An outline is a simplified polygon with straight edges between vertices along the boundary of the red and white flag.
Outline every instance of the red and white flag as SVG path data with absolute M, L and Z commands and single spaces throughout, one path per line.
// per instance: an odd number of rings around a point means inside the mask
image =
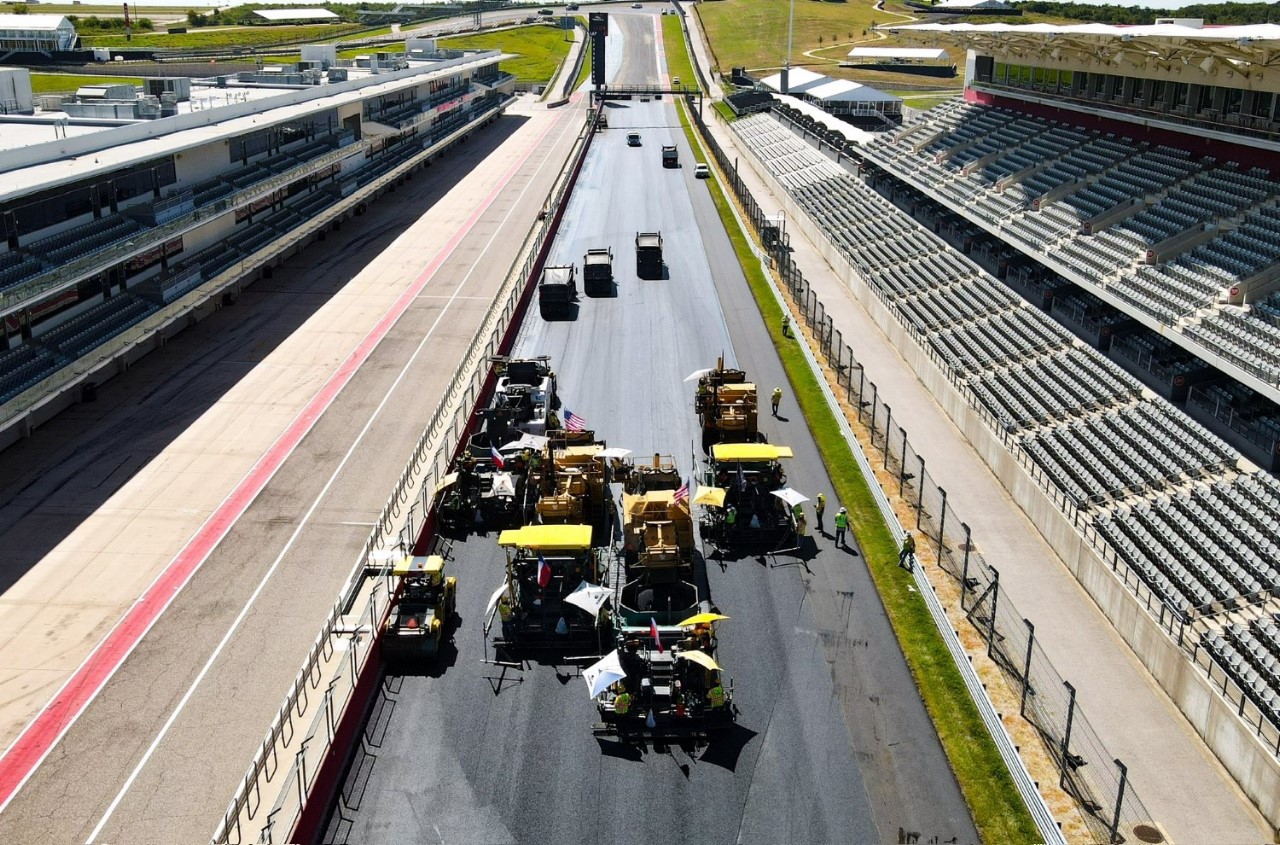
M 655 620 L 651 617 L 650 622 L 650 632 L 656 646 L 658 652 L 661 653 L 664 651 L 660 637 L 658 627 Z
M 496 446 L 491 446 L 491 455 L 494 466 L 498 469 L 503 469 L 505 465 L 505 460 L 499 451 Z
M 688 480 L 684 480 L 681 485 L 674 493 L 673 498 L 675 503 L 681 503 L 686 502 L 689 498 L 690 488 Z
M 552 574 L 551 569 L 540 552 L 537 561 L 537 571 L 536 575 L 538 586 L 545 589 L 550 583 Z

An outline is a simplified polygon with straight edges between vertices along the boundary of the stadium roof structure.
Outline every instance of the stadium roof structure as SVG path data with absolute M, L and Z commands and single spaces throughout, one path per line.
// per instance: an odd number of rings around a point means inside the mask
M 892 59 L 915 60 L 946 60 L 950 58 L 946 50 L 929 48 L 910 48 L 856 47 L 848 53 L 848 57 L 858 59 Z
M 837 79 L 832 79 L 827 82 L 809 87 L 803 93 L 807 96 L 827 102 L 901 102 L 901 98 L 880 91 L 865 85 L 847 80 Z
M 331 21 L 338 20 L 340 16 L 328 10 L 320 8 L 305 8 L 301 9 L 270 9 L 254 10 L 252 13 L 268 21 L 291 21 L 298 20 Z
M 54 14 L 0 14 L 0 30 L 41 31 L 54 31 L 69 23 L 66 16 Z
M 989 54 L 1046 54 L 1053 58 L 1075 58 L 1084 60 L 1119 61 L 1116 54 L 1123 53 L 1141 63 L 1146 55 L 1161 63 L 1179 59 L 1198 62 L 1210 58 L 1240 66 L 1280 67 L 1280 24 L 1262 24 L 1235 26 L 1197 26 L 1181 23 L 1123 26 L 1091 23 L 1074 25 L 989 23 L 985 24 L 905 24 L 885 28 L 912 40 L 948 44 Z

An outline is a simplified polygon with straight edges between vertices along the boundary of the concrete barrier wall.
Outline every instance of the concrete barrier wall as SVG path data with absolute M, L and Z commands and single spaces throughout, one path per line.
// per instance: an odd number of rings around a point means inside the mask
M 1088 541 L 1072 521 L 971 404 L 908 329 L 780 183 L 752 154 L 743 159 L 781 201 L 790 227 L 803 233 L 840 277 L 883 334 L 933 396 L 1122 637 L 1272 826 L 1280 827 L 1280 761 L 1238 714 L 1238 705 L 1230 703 L 1144 604 L 1140 595 L 1151 593 L 1130 573 L 1128 582 Z

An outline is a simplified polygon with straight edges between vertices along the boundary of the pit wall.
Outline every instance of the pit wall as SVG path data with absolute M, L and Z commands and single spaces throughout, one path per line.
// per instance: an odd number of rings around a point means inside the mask
M 827 262 L 978 453 L 1149 671 L 1272 826 L 1280 828 L 1280 760 L 1238 715 L 1239 707 L 1223 696 L 1148 608 L 1144 607 L 1134 590 L 1146 590 L 1130 577 L 1129 586 L 1082 533 L 1005 444 L 859 273 L 753 153 L 744 152 L 745 161 L 781 202 L 790 227 L 799 228 Z

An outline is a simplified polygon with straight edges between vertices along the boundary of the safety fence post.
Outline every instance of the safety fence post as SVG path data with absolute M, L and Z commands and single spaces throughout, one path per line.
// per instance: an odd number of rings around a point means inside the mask
M 1123 803 L 1127 782 L 1127 768 L 1119 758 L 1113 760 L 1120 772 L 1120 777 L 1112 822 L 1110 828 L 1110 834 L 1109 841 L 1114 845 L 1123 841 L 1123 837 L 1119 836 L 1119 827 Z
M 886 412 L 885 435 L 885 450 L 883 468 L 887 471 L 890 457 L 889 438 L 892 416 L 892 411 L 890 406 L 886 402 L 885 406 Z
M 923 500 L 925 481 L 925 460 L 923 456 L 917 455 L 920 466 L 917 488 L 918 496 L 916 506 L 916 530 L 920 529 L 923 511 Z
M 988 643 L 987 654 L 989 658 L 993 656 L 993 652 L 996 642 L 996 633 L 995 629 L 998 606 L 999 590 L 999 572 L 993 567 L 988 567 L 993 575 L 993 579 L 991 587 L 992 599 L 990 615 L 988 625 Z
M 1066 725 L 1060 748 L 1062 761 L 1059 788 L 1066 789 L 1067 768 L 1071 765 L 1070 744 L 1074 715 L 1076 696 L 1076 691 L 1070 682 L 1064 680 L 1063 683 L 1069 694 Z
M 1030 673 L 1035 637 L 1035 627 L 1027 618 L 1022 619 L 1028 630 L 1028 640 L 1022 678 L 1023 683 L 1022 688 L 1020 706 L 1020 715 L 1025 719 L 1027 697 L 1030 690 Z
M 963 548 L 964 553 L 960 583 L 961 589 L 961 609 L 966 611 L 965 601 L 970 588 L 968 575 L 970 559 L 970 555 L 972 547 L 971 538 L 971 529 L 966 523 L 962 522 L 961 526 L 965 534 L 965 542 Z
M 936 557 L 941 564 L 945 541 L 945 526 L 947 511 L 947 494 L 944 488 L 938 486 L 938 490 L 941 497 L 941 502 Z

